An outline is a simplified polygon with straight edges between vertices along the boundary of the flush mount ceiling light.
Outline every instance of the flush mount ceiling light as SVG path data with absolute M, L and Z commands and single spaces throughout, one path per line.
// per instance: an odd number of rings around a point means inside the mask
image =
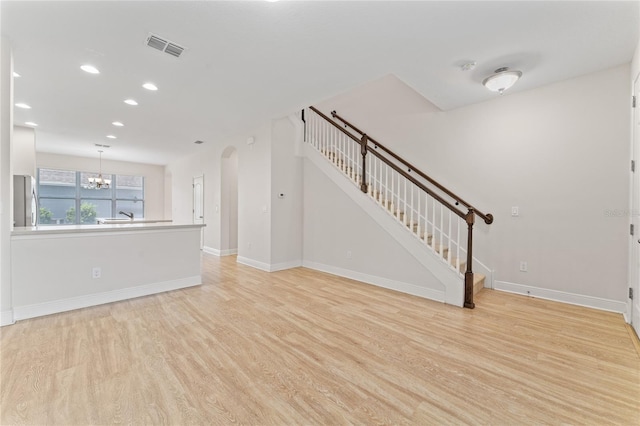
M 107 135 L 106 137 L 110 139 L 116 139 L 116 136 L 114 135 Z
M 124 124 L 118 121 L 114 121 L 113 123 L 112 121 L 112 125 L 119 127 L 123 127 L 124 125 Z
M 123 102 L 129 105 L 136 106 L 139 104 L 134 100 L 132 99 L 127 99 Z
M 158 90 L 157 86 L 152 83 L 149 82 L 144 84 L 143 83 L 142 87 L 148 90 L 152 91 L 156 91 Z
M 14 71 L 13 74 L 12 72 L 14 78 L 18 78 L 22 76 L 18 73 Z
M 87 64 L 83 65 L 80 68 L 84 71 L 91 74 L 99 74 L 100 72 L 97 68 L 91 65 Z
M 27 105 L 29 104 L 21 103 L 16 103 L 15 106 L 19 108 L 26 109 L 31 109 L 31 106 Z
M 507 67 L 503 67 L 495 70 L 494 74 L 484 79 L 482 83 L 485 87 L 491 91 L 497 92 L 502 95 L 504 91 L 508 89 L 516 83 L 518 79 L 522 76 L 522 72 L 515 70 L 511 70 Z
M 35 123 L 30 121 L 26 121 L 28 122 L 25 122 L 25 126 L 26 125 L 34 127 L 36 127 L 39 125 Z

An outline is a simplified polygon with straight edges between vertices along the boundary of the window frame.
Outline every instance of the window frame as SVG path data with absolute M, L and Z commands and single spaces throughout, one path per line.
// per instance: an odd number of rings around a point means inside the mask
M 83 173 L 96 174 L 93 172 L 89 172 L 43 167 L 38 167 L 36 179 L 37 194 L 38 218 L 42 200 L 50 199 L 55 200 L 74 200 L 75 212 L 75 221 L 72 223 L 63 222 L 63 224 L 74 225 L 81 225 L 81 208 L 82 202 L 99 201 L 110 201 L 111 209 L 111 217 L 117 217 L 116 206 L 118 201 L 130 201 L 142 203 L 142 213 L 144 218 L 146 205 L 145 198 L 145 176 L 141 175 L 122 174 L 118 175 L 114 174 L 103 174 L 104 179 L 111 179 L 112 184 L 108 190 L 110 196 L 91 198 L 82 198 L 82 186 L 81 177 Z M 40 185 L 41 169 L 75 173 L 75 199 L 68 196 L 62 196 L 58 197 L 54 196 L 40 196 Z M 137 198 L 117 197 L 117 176 L 129 176 L 140 177 L 142 180 L 142 198 Z M 95 191 L 102 191 L 107 192 L 107 190 L 100 189 Z M 61 223 L 54 223 L 49 225 L 58 225 Z

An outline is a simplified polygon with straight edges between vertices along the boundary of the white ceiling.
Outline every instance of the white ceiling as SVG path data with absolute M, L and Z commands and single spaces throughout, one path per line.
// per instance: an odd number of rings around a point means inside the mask
M 15 109 L 15 123 L 37 122 L 37 150 L 87 156 L 97 156 L 95 143 L 112 144 L 104 158 L 159 164 L 205 149 L 208 144 L 222 143 L 227 136 L 241 134 L 264 120 L 280 117 L 385 75 L 394 74 L 444 111 L 496 97 L 480 84 L 496 67 L 507 66 L 522 70 L 524 77 L 505 95 L 629 62 L 638 39 L 640 16 L 639 1 L 538 2 L 332 1 L 53 1 L 1 1 L 1 32 L 11 39 L 15 70 L 23 76 L 15 80 L 15 101 L 28 103 L 32 110 Z M 188 48 L 181 58 L 175 58 L 144 45 L 150 31 Z M 78 68 L 88 62 L 100 69 L 101 75 L 89 75 Z M 478 64 L 472 72 L 461 72 L 460 65 L 474 59 Z M 160 89 L 151 93 L 140 86 L 147 81 L 153 81 Z M 141 105 L 134 108 L 123 103 L 124 98 L 136 98 Z M 121 120 L 126 127 L 116 128 L 110 123 Z M 117 140 L 105 139 L 107 134 L 117 135 Z M 204 145 L 194 145 L 195 140 L 204 140 Z

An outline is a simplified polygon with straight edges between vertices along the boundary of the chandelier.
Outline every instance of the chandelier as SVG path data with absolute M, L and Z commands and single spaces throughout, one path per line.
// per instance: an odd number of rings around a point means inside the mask
M 111 180 L 103 178 L 101 171 L 101 164 L 102 150 L 99 150 L 100 161 L 99 168 L 99 172 L 98 177 L 90 177 L 87 179 L 88 183 L 84 187 L 88 189 L 106 189 L 110 188 Z

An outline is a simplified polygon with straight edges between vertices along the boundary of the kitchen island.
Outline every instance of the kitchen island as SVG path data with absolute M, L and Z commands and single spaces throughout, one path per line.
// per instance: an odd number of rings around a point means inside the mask
M 29 318 L 153 294 L 201 284 L 201 263 L 200 250 L 201 224 L 176 224 L 168 222 L 90 225 L 44 226 L 15 228 L 11 235 L 11 261 L 13 320 Z

